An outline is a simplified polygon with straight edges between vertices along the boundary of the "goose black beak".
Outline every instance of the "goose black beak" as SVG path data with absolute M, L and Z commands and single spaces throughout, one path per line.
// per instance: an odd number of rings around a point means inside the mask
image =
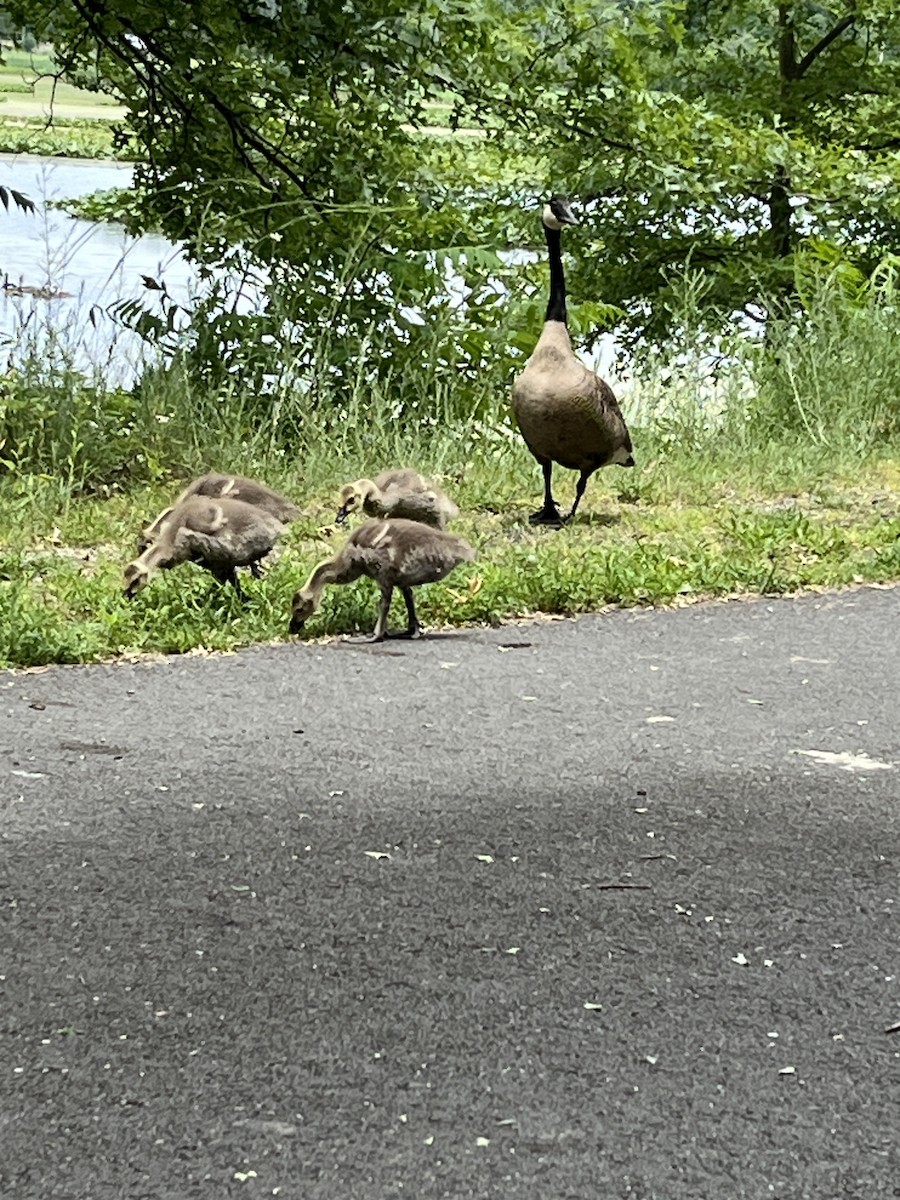
M 629 455 L 629 457 L 620 465 L 627 468 L 632 468 L 636 466 L 633 456 Z
M 305 624 L 305 619 L 292 616 L 289 626 L 289 634 L 296 635 L 301 633 Z
M 335 520 L 336 525 L 342 525 L 346 523 L 349 515 L 349 510 L 343 507 L 338 510 Z

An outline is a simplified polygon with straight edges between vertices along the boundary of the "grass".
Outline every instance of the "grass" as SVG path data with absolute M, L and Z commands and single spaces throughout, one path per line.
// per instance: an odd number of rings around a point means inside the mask
M 445 481 L 463 511 L 453 528 L 478 548 L 480 558 L 440 583 L 420 589 L 419 605 L 425 625 L 493 624 L 538 613 L 574 614 L 613 605 L 661 604 L 740 593 L 780 594 L 810 588 L 889 580 L 900 577 L 900 522 L 890 498 L 900 482 L 900 453 L 841 463 L 815 454 L 803 458 L 774 445 L 751 461 L 653 456 L 653 444 L 637 441 L 642 467 L 630 473 L 611 468 L 592 479 L 585 507 L 574 524 L 559 531 L 530 528 L 526 515 L 539 501 L 539 472 L 518 446 L 453 467 Z M 303 517 L 286 533 L 276 560 L 261 581 L 246 579 L 246 603 L 189 564 L 159 575 L 134 603 L 120 597 L 120 577 L 142 522 L 170 501 L 175 483 L 99 498 L 72 499 L 49 480 L 5 485 L 0 495 L 0 664 L 7 666 L 84 662 L 158 652 L 232 649 L 255 642 L 286 639 L 291 596 L 315 563 L 332 552 L 345 536 L 332 526 L 339 483 L 387 463 L 322 461 L 311 471 L 292 466 L 264 473 L 303 506 Z M 324 605 L 307 626 L 308 637 L 372 630 L 376 606 L 375 586 L 366 581 L 327 590 Z M 572 475 L 561 472 L 557 492 L 564 504 L 571 495 Z
M 130 158 L 134 152 L 115 150 L 113 146 L 113 123 L 121 117 L 123 111 L 110 96 L 91 92 L 52 78 L 53 64 L 51 57 L 44 51 L 29 52 L 4 45 L 2 52 L 4 61 L 0 65 L 0 152 L 83 158 Z

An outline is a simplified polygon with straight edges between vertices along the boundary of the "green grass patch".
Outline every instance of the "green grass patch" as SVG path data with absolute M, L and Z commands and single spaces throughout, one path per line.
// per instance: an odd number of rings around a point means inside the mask
M 130 149 L 117 150 L 113 144 L 113 123 L 102 119 L 54 118 L 51 125 L 42 117 L 16 117 L 4 116 L 0 108 L 0 152 L 78 158 L 115 159 L 125 161 L 133 159 L 135 153 Z
M 750 463 L 655 456 L 652 442 L 637 438 L 642 467 L 632 472 L 607 469 L 591 481 L 586 504 L 573 526 L 557 531 L 530 528 L 526 516 L 539 501 L 539 473 L 519 446 L 453 465 L 443 481 L 463 510 L 453 528 L 479 549 L 479 561 L 460 568 L 444 582 L 419 589 L 418 603 L 425 626 L 497 622 L 538 613 L 573 614 L 615 605 L 663 604 L 740 593 L 782 594 L 809 589 L 900 578 L 900 524 L 891 495 L 900 481 L 900 454 L 843 462 L 812 456 L 785 468 L 790 449 L 774 446 Z M 334 552 L 347 535 L 333 527 L 338 484 L 391 462 L 341 462 L 326 454 L 314 469 L 284 466 L 257 472 L 298 501 L 305 515 L 283 537 L 277 556 L 262 580 L 245 579 L 245 602 L 190 563 L 160 575 L 133 603 L 120 596 L 121 569 L 134 555 L 134 541 L 143 522 L 171 500 L 178 482 L 77 500 L 50 480 L 5 480 L 0 495 L 0 666 L 82 662 L 159 652 L 233 649 L 256 642 L 286 640 L 291 595 L 318 561 Z M 378 595 L 370 580 L 331 589 L 307 628 L 309 637 L 371 631 Z M 557 492 L 563 505 L 571 498 L 572 474 L 560 471 Z M 247 463 L 218 462 L 209 466 L 249 468 Z M 399 599 L 395 621 L 403 621 Z

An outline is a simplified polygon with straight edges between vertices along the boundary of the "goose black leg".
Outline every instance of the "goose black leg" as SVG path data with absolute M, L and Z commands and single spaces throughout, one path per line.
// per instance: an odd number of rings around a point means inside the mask
M 529 517 L 529 522 L 534 525 L 545 525 L 560 527 L 563 522 L 558 506 L 553 498 L 551 482 L 552 472 L 552 462 L 546 461 L 541 464 L 544 478 L 544 500 L 543 507 Z
M 576 489 L 576 493 L 573 505 L 565 520 L 566 522 L 570 522 L 573 518 L 584 493 L 590 472 L 582 471 L 579 477 Z

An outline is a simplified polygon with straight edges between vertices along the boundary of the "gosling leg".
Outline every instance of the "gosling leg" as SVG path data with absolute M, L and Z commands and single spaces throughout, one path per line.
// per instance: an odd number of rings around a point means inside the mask
M 230 583 L 234 589 L 238 597 L 243 600 L 245 597 L 236 573 L 235 566 L 228 567 L 221 565 L 207 565 L 210 571 L 220 584 L 224 585 Z
M 379 612 L 371 642 L 380 642 L 385 639 L 389 612 L 393 591 L 393 587 L 388 585 L 382 585 L 381 592 L 381 600 L 379 608 Z
M 412 639 L 416 639 L 422 636 L 421 626 L 416 613 L 414 595 L 413 591 L 411 587 L 402 587 L 402 593 L 406 606 L 408 617 L 408 621 L 407 630 L 400 636 Z

